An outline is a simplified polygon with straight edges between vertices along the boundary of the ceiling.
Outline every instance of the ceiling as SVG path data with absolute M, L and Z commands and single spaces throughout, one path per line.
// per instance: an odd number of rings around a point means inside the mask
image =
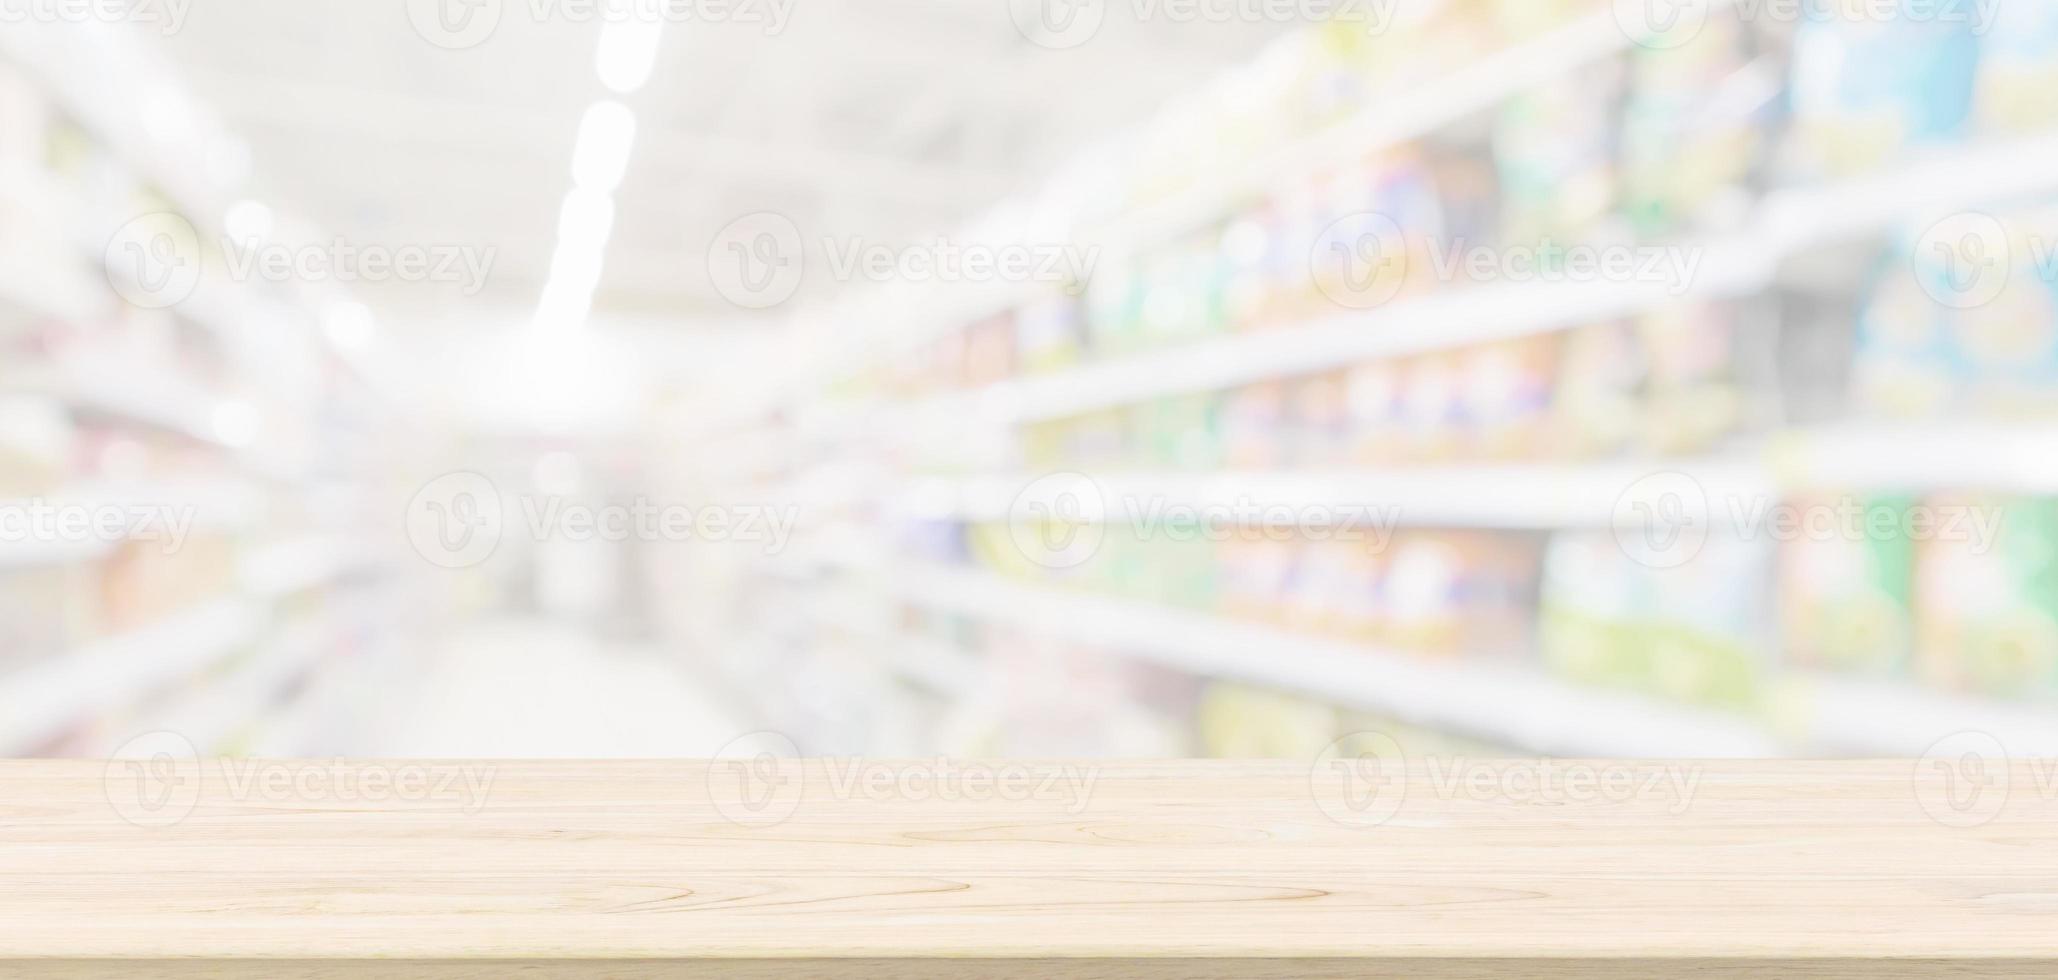
M 1033 43 L 1016 27 L 1006 0 L 783 0 L 792 6 L 779 33 L 759 23 L 670 23 L 649 85 L 624 99 L 640 120 L 636 149 L 616 198 L 617 216 L 595 314 L 737 322 L 753 315 L 721 300 L 706 274 L 706 250 L 724 225 L 749 212 L 772 209 L 791 219 L 807 238 L 891 245 L 952 230 L 1012 194 L 1033 190 L 1063 159 L 1254 55 L 1283 24 L 1139 21 L 1140 5 L 1112 3 L 1092 40 L 1062 50 Z M 491 276 L 475 298 L 449 283 L 356 285 L 357 292 L 389 319 L 454 320 L 533 308 L 547 269 L 578 123 L 585 107 L 609 94 L 595 75 L 598 22 L 565 16 L 578 0 L 504 0 L 496 31 L 477 46 L 453 50 L 431 43 L 413 28 L 404 0 L 207 0 L 192 6 L 180 31 L 158 40 L 194 90 L 251 144 L 254 193 L 274 206 L 356 246 L 494 248 Z M 837 288 L 810 268 L 803 299 Z

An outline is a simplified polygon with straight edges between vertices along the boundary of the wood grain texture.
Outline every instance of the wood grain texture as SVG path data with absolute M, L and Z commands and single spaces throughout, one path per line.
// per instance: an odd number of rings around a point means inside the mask
M 170 771 L 76 762 L 0 762 L 0 976 L 550 977 L 981 976 L 1064 977 L 2050 976 L 2058 973 L 2058 794 L 2053 765 L 2028 762 L 1973 775 L 1915 763 L 1413 763 L 1405 777 L 1351 784 L 1329 767 L 1286 763 L 945 764 L 823 761 L 753 768 L 695 762 L 297 763 L 187 762 Z

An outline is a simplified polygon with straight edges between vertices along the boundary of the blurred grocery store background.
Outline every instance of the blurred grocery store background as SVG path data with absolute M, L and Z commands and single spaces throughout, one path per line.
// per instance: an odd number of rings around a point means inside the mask
M 2013 752 L 2058 753 L 2058 107 L 2058 5 L 2029 1 L 1770 4 L 1715 0 L 817 1 L 219 0 L 0 4 L 0 755 L 100 755 L 165 730 L 212 754 L 706 756 L 746 731 L 780 731 L 807 754 L 1308 757 L 1349 732 L 1385 732 L 1413 751 L 1618 756 L 1918 755 L 1947 734 L 1978 730 Z

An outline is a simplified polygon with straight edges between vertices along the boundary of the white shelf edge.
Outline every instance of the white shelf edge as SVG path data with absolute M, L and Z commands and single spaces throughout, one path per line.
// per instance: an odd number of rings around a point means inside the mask
M 1094 477 L 1105 507 L 1089 509 L 1104 523 L 1138 523 L 1162 516 L 1165 505 L 1184 505 L 1225 514 L 1225 519 L 1258 518 L 1248 507 L 1289 507 L 1313 520 L 1332 520 L 1345 508 L 1367 511 L 1364 517 L 1402 526 L 1444 526 L 1523 530 L 1614 527 L 1618 502 L 1637 482 L 1657 473 L 1685 473 L 1709 495 L 1711 519 L 1730 512 L 1723 501 L 1759 501 L 1775 496 L 1776 486 L 1765 468 L 1750 458 L 1676 459 L 1643 459 L 1564 464 L 1551 463 L 1405 467 L 1382 471 L 1274 471 L 1107 475 Z M 923 478 L 905 482 L 892 498 L 901 517 L 979 521 L 1009 520 L 1017 497 L 1038 480 L 1034 475 L 992 475 L 963 478 Z
M 207 667 L 232 648 L 254 637 L 265 618 L 259 607 L 240 599 L 221 599 L 177 613 L 156 624 L 67 653 L 55 655 L 0 678 L 0 754 L 19 754 L 56 735 L 84 715 L 132 703 L 159 687 Z
M 1887 230 L 1915 218 L 2058 189 L 2058 134 L 1965 147 L 1887 173 L 1818 187 L 1781 190 L 1768 195 L 1743 231 L 1676 246 L 1703 252 L 1702 272 L 1684 293 L 1664 283 L 1522 281 L 1454 289 L 1372 310 L 1340 313 L 1287 329 L 1226 335 L 1088 364 L 1045 376 L 1014 379 L 976 390 L 879 405 L 855 416 L 911 417 L 926 426 L 1006 425 L 1068 416 L 1170 395 L 1219 390 L 1268 379 L 1314 373 L 1362 362 L 1549 332 L 1585 322 L 1627 316 L 1673 302 L 1729 298 L 1751 293 L 1772 283 L 1782 262 L 1812 249 Z
M 1776 435 L 1771 441 L 1772 466 L 1784 485 L 1803 487 L 1859 487 L 1877 491 L 1949 489 L 2058 495 L 2058 428 L 2047 424 L 1975 421 L 1928 422 L 1912 421 L 1903 423 L 1853 423 L 1806 428 Z
M 303 621 L 283 627 L 262 653 L 217 683 L 154 714 L 145 730 L 174 731 L 189 739 L 203 754 L 212 754 L 216 745 L 255 721 L 269 705 L 268 694 L 319 660 L 332 627 L 320 621 Z
M 1103 243 L 1103 256 L 1117 261 L 1173 236 L 1219 218 L 1244 201 L 1335 162 L 1409 142 L 1499 104 L 1535 86 L 1632 47 L 1635 43 L 1612 10 L 1599 10 L 1497 51 L 1471 65 L 1425 82 L 1337 124 L 1294 140 L 1229 174 L 1085 230 L 1085 238 Z M 1732 0 L 1716 0 L 1714 8 L 1726 8 Z
M 1912 681 L 1841 677 L 1824 672 L 1802 671 L 1789 677 L 1795 697 L 1808 708 L 1807 740 L 1831 750 L 1876 752 L 1905 757 L 1920 757 L 1946 737 L 1964 732 L 1980 732 L 1996 738 L 2010 755 L 2018 757 L 2058 757 L 2058 705 L 2015 703 L 1922 688 Z
M 1290 175 L 1304 175 L 1320 167 L 1413 140 L 1488 109 L 1525 90 L 1600 59 L 1632 48 L 1635 44 L 1612 11 L 1594 11 L 1487 55 L 1480 63 L 1444 75 L 1338 123 L 1292 139 L 1227 176 L 1209 180 L 1160 201 L 1128 206 L 1115 215 L 1087 221 L 1074 237 L 1098 243 L 1103 261 L 1118 261 L 1144 247 L 1227 214 L 1240 203 L 1279 186 Z M 953 291 L 947 312 L 916 317 L 918 328 L 878 340 L 894 350 L 961 328 L 971 321 L 1005 310 L 1036 288 L 1033 284 L 980 289 L 970 301 Z M 756 416 L 787 401 L 777 393 L 754 400 L 751 407 L 727 419 L 733 422 Z M 833 361 L 811 361 L 818 369 L 797 371 L 794 377 L 819 384 L 818 375 L 837 371 Z M 1711 10 L 1727 9 L 1735 0 L 1712 0 Z
M 329 535 L 311 535 L 282 541 L 254 549 L 243 557 L 238 566 L 238 579 L 245 591 L 251 595 L 269 599 L 279 599 L 330 584 L 370 564 L 366 555 L 349 540 Z
M 1740 758 L 1782 755 L 1782 745 L 1749 719 L 1569 683 L 1532 668 L 1492 661 L 1427 659 L 1406 652 L 1314 638 L 1273 627 L 1130 602 L 1019 585 L 983 572 L 898 566 L 879 579 L 880 586 L 902 601 L 1112 648 L 1172 668 L 1207 676 L 1281 688 L 1387 715 L 1405 722 L 1470 735 L 1546 754 L 1601 757 Z
M 110 541 L 86 541 L 46 542 L 33 541 L 0 542 L 0 571 L 7 571 L 88 562 L 103 558 L 114 550 L 115 544 Z M 9 502 L 0 501 L 0 507 Z

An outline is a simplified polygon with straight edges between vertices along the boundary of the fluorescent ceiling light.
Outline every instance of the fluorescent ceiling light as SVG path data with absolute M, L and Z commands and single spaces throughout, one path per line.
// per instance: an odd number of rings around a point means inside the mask
M 572 175 L 576 187 L 603 192 L 612 192 L 620 183 L 634 144 L 636 123 L 633 113 L 619 102 L 603 101 L 592 105 L 585 113 L 579 127 L 573 158 Z
M 590 289 L 583 289 L 553 281 L 546 285 L 535 315 L 535 323 L 548 328 L 573 327 L 583 323 L 591 311 L 593 294 Z
M 572 248 L 561 243 L 552 256 L 548 281 L 553 284 L 567 287 L 582 292 L 591 292 L 596 288 L 600 278 L 604 262 L 603 254 L 597 250 Z
M 662 17 L 628 11 L 624 17 L 607 21 L 602 29 L 597 52 L 597 71 L 600 79 L 609 89 L 621 94 L 629 94 L 641 88 L 649 80 L 658 53 L 664 25 Z
M 553 256 L 548 277 L 536 316 L 537 323 L 547 326 L 568 326 L 583 323 L 591 309 L 593 298 L 603 269 L 603 254 L 597 249 L 579 249 L 561 242 Z
M 605 192 L 582 188 L 574 188 L 565 196 L 561 209 L 558 230 L 558 248 L 568 251 L 598 253 L 603 251 L 612 231 L 615 215 L 614 205 L 611 196 Z

